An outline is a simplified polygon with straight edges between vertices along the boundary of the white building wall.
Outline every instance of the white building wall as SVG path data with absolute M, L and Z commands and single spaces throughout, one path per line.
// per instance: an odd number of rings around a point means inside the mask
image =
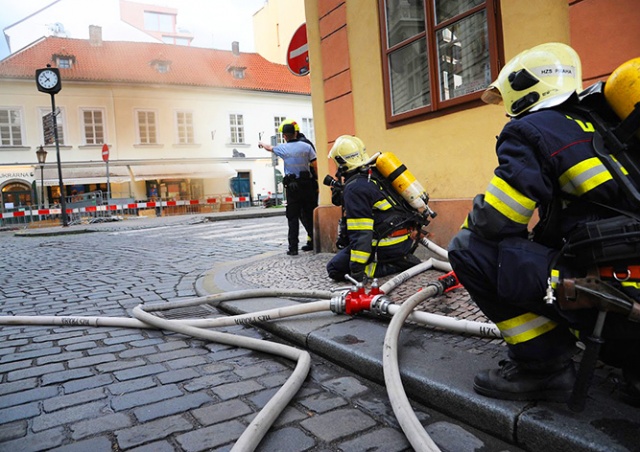
M 106 126 L 105 136 L 110 148 L 110 164 L 126 160 L 144 160 L 155 163 L 170 159 L 210 159 L 229 164 L 236 172 L 250 172 L 252 196 L 264 195 L 275 190 L 271 153 L 257 147 L 260 134 L 266 142 L 275 133 L 273 117 L 289 117 L 299 121 L 303 118 L 312 118 L 311 96 L 245 91 L 218 90 L 186 87 L 109 85 L 65 81 L 63 72 L 63 90 L 55 96 L 56 106 L 61 108 L 66 143 L 59 148 L 62 163 L 83 162 L 102 162 L 101 145 L 86 146 L 83 139 L 81 110 L 86 107 L 104 109 Z M 0 147 L 0 165 L 33 165 L 38 168 L 35 151 L 43 144 L 41 111 L 51 111 L 51 96 L 37 91 L 34 81 L 4 81 L 0 86 L 0 106 L 21 108 L 23 119 L 23 147 Z M 157 113 L 158 145 L 140 145 L 137 138 L 135 113 L 137 109 L 153 110 Z M 195 144 L 177 144 L 175 125 L 175 113 L 179 109 L 193 112 Z M 144 182 L 112 184 L 113 196 L 146 199 Z M 231 143 L 229 117 L 231 113 L 242 115 L 244 120 L 245 144 Z M 230 194 L 228 179 L 214 178 L 205 181 L 205 195 Z M 55 146 L 47 146 L 49 165 L 56 161 Z M 233 158 L 234 148 L 245 156 Z M 281 161 L 278 170 L 284 172 Z

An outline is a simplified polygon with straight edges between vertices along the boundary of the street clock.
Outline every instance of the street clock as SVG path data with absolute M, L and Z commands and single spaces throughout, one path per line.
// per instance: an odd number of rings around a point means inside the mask
M 59 71 L 60 70 L 56 68 L 46 67 L 48 68 L 40 69 L 36 70 L 36 81 L 38 90 L 45 93 L 54 94 L 58 93 L 61 89 L 61 81 Z

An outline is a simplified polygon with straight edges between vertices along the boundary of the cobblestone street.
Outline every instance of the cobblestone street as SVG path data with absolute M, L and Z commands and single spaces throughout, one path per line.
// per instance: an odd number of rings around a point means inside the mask
M 295 363 L 271 355 L 158 330 L 77 325 L 45 326 L 19 324 L 0 327 L 0 450 L 30 451 L 47 450 L 72 451 L 173 451 L 230 450 L 251 421 L 291 374 Z M 305 261 L 307 255 L 299 256 L 298 274 L 283 274 L 278 262 L 285 262 L 286 222 L 285 217 L 209 222 L 197 216 L 154 220 L 154 227 L 134 221 L 106 227 L 101 232 L 58 236 L 17 237 L 10 231 L 0 232 L 0 249 L 3 256 L 0 280 L 1 315 L 26 316 L 130 317 L 134 306 L 194 298 L 197 280 L 217 265 L 229 266 L 228 282 L 239 286 L 308 288 L 303 281 L 324 271 L 318 259 Z M 302 388 L 262 441 L 259 451 L 399 451 L 411 449 L 393 413 L 384 387 L 312 354 L 312 369 Z M 413 406 L 434 440 L 448 451 L 516 451 L 520 449 L 417 404 Z M 233 326 L 215 330 L 267 340 L 282 341 L 267 331 L 248 326 Z M 254 262 L 271 255 L 267 268 L 245 265 Z M 495 350 L 495 342 L 473 340 Z M 221 312 L 206 306 L 212 316 Z

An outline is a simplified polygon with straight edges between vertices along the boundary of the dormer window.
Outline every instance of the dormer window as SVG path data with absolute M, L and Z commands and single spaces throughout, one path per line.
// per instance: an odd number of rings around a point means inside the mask
M 75 63 L 75 57 L 70 55 L 55 55 L 54 54 L 53 59 L 55 61 L 56 65 L 59 69 L 71 69 Z
M 169 61 L 159 60 L 155 60 L 150 63 L 153 68 L 159 73 L 165 73 L 169 72 L 170 68 L 170 63 Z
M 230 66 L 227 69 L 228 73 L 229 71 L 235 79 L 244 79 L 245 77 L 245 73 L 246 67 Z

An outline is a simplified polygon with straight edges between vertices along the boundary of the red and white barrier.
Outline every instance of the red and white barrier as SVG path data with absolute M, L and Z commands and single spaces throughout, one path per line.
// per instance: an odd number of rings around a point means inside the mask
M 74 214 L 104 212 L 111 212 L 129 210 L 182 206 L 213 205 L 222 203 L 251 202 L 251 197 L 221 197 L 219 198 L 208 198 L 203 202 L 196 200 L 163 201 L 155 202 L 145 202 L 122 204 L 112 204 L 97 206 L 89 206 L 78 208 L 66 208 L 67 215 Z M 7 213 L 0 213 L 0 219 L 16 218 L 33 216 L 50 215 L 59 215 L 63 212 L 61 208 L 53 208 L 49 209 L 37 209 L 18 211 Z

